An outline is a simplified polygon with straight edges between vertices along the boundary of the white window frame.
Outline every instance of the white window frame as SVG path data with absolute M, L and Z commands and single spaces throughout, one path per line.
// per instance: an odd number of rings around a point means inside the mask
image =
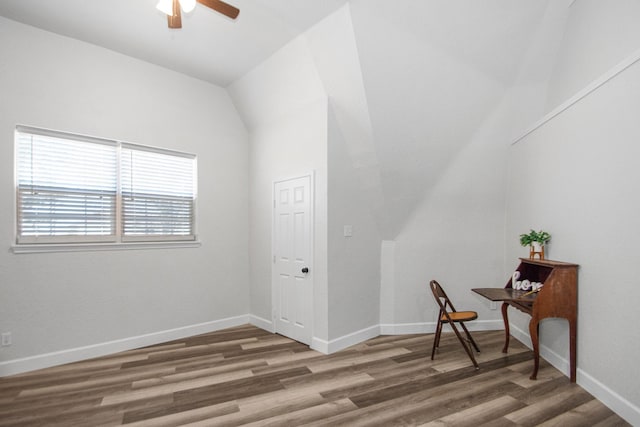
M 93 236 L 88 239 L 81 236 L 57 236 L 34 242 L 29 239 L 21 239 L 26 242 L 19 242 L 18 229 L 18 161 L 17 138 L 14 138 L 14 213 L 14 223 L 15 243 L 11 248 L 13 253 L 61 252 L 80 251 L 114 250 L 152 249 L 197 247 L 201 245 L 197 238 L 197 156 L 194 154 L 126 142 L 28 126 L 18 125 L 15 130 L 17 136 L 18 132 L 84 142 L 105 144 L 115 146 L 117 151 L 116 168 L 116 179 L 115 236 Z M 165 154 L 193 159 L 193 215 L 192 226 L 193 234 L 188 236 L 160 236 L 146 235 L 133 237 L 124 235 L 122 228 L 122 217 L 124 213 L 122 208 L 121 161 L 121 147 L 161 154 Z

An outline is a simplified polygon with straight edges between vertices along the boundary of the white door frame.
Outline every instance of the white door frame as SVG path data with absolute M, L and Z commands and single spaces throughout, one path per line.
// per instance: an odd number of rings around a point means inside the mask
M 315 275 L 314 260 L 315 206 L 315 171 L 311 171 L 303 174 L 275 180 L 272 183 L 272 218 L 271 241 L 271 283 L 272 305 L 272 333 L 278 333 L 276 320 L 278 303 L 276 288 L 277 274 L 275 266 L 275 259 L 276 245 L 275 240 L 276 218 L 275 212 L 276 192 L 275 193 L 276 184 L 292 180 L 309 177 L 310 197 L 310 204 L 309 221 L 310 225 L 309 236 L 309 263 L 308 267 L 310 272 L 308 280 L 311 288 L 311 294 L 313 300 L 315 295 L 314 280 Z M 311 301 L 310 307 L 312 311 L 309 316 L 309 321 L 311 336 L 312 340 L 314 335 L 314 316 L 315 302 Z

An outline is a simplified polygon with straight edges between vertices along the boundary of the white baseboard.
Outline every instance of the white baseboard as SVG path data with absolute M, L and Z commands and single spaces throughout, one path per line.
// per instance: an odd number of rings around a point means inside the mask
M 311 342 L 310 348 L 321 353 L 326 354 L 330 354 L 329 349 L 329 342 L 313 336 L 312 340 L 312 344 Z
M 93 358 L 133 349 L 206 333 L 249 323 L 249 315 L 235 317 L 202 323 L 143 335 L 86 346 L 6 361 L 0 362 L 0 377 L 12 375 L 35 370 Z
M 388 324 L 380 324 L 381 335 L 402 335 L 406 334 L 435 333 L 436 326 L 436 322 L 424 322 L 420 323 Z M 465 324 L 470 331 L 474 331 L 497 330 L 504 329 L 504 325 L 502 320 L 488 320 L 484 321 L 480 320 L 474 320 Z M 447 324 L 444 328 L 448 328 Z
M 375 325 L 370 327 L 357 331 L 333 340 L 329 341 L 324 340 L 314 337 L 310 347 L 315 350 L 325 354 L 330 354 L 380 335 L 380 325 Z
M 546 346 L 541 344 L 540 347 L 540 356 L 561 372 L 568 377 L 570 376 L 570 365 L 567 359 L 561 356 Z M 530 335 L 516 326 L 510 323 L 510 334 L 529 348 L 532 349 L 532 345 Z
M 640 408 L 627 400 L 615 392 L 580 368 L 576 368 L 576 383 L 587 391 L 632 425 L 636 425 L 640 426 Z M 570 365 L 567 359 L 559 355 L 546 346 L 540 344 L 540 356 L 557 369 L 569 377 Z M 511 324 L 510 329 L 511 335 L 518 340 L 531 349 L 532 347 L 530 335 L 521 329 Z
M 426 334 L 435 332 L 436 324 L 435 322 L 424 322 L 422 323 L 414 323 L 392 324 L 381 324 L 380 329 L 381 335 L 394 335 L 417 334 L 424 333 Z
M 590 375 L 580 369 L 577 369 L 577 383 L 604 404 L 633 426 L 640 426 L 640 408 L 627 400 Z
M 323 340 L 315 337 L 312 340 L 311 348 L 325 354 L 330 354 L 348 347 L 362 342 L 380 335 L 390 335 L 423 334 L 435 333 L 436 322 L 423 322 L 421 323 L 387 324 L 375 325 L 330 341 Z M 470 331 L 496 330 L 503 329 L 503 320 L 481 321 L 476 321 L 465 323 Z
M 272 333 L 275 333 L 275 330 L 273 322 L 269 320 L 267 320 L 258 316 L 253 315 L 249 315 L 249 323 L 257 327 Z

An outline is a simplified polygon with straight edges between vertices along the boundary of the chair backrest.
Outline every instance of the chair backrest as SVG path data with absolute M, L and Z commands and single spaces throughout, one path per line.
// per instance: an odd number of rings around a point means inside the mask
M 443 288 L 441 286 L 436 280 L 430 280 L 430 287 L 436 301 L 440 307 L 442 313 L 448 313 L 447 306 L 449 307 L 449 311 L 454 312 L 456 311 L 454 307 Z

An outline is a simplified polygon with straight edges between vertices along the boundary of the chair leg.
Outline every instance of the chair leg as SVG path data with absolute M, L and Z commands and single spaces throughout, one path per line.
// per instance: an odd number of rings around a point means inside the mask
M 480 353 L 480 350 L 478 346 L 474 340 L 472 336 L 468 330 L 463 322 L 459 322 L 461 326 L 465 332 L 466 336 L 467 336 L 468 340 L 473 346 L 478 353 Z
M 444 321 L 440 320 L 438 322 L 436 334 L 435 345 L 436 348 L 439 348 L 439 343 L 440 343 L 443 326 Z
M 470 342 L 463 337 L 458 330 L 458 329 L 453 322 L 450 324 L 455 333 L 471 360 L 473 364 L 476 369 L 479 369 L 479 366 L 474 357 Z
M 439 343 L 442 329 L 442 326 L 441 315 L 439 315 L 437 324 L 436 333 L 435 332 L 433 347 L 432 346 L 431 360 L 434 360 L 434 357 L 436 349 L 437 348 L 439 347 Z

